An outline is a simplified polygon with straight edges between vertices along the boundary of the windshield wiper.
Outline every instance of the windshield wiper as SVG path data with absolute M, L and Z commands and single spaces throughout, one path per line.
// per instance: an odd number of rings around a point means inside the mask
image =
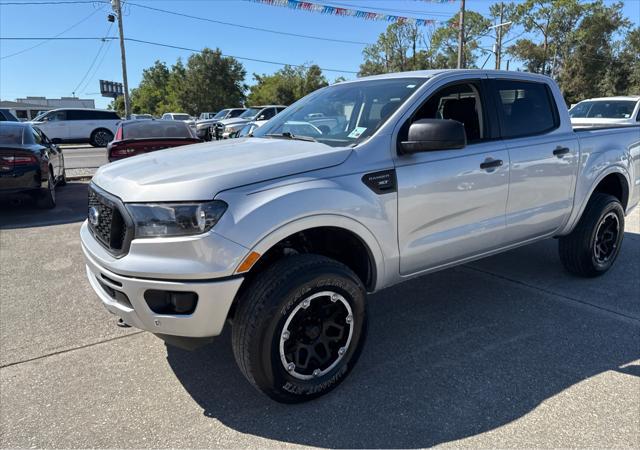
M 276 137 L 281 138 L 282 137 L 293 140 L 297 140 L 311 142 L 317 142 L 317 140 L 312 137 L 308 136 L 299 135 L 295 135 L 290 132 L 284 132 L 281 134 L 268 134 L 265 136 Z

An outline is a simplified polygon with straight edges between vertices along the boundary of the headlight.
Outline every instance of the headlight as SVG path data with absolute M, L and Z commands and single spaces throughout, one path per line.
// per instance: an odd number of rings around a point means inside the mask
M 226 210 L 228 205 L 222 201 L 215 200 L 210 202 L 192 203 L 167 203 L 145 204 L 127 204 L 126 206 L 132 217 L 135 225 L 135 238 L 177 236 L 183 236 L 199 234 L 209 231 L 219 220 Z

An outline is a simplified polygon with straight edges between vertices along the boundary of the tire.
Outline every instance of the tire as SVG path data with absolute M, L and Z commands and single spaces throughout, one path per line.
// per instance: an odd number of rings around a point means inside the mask
M 57 186 L 57 187 L 61 187 L 66 186 L 67 182 L 66 175 L 66 169 L 63 169 L 62 175 L 61 176 L 58 181 Z
M 590 199 L 576 227 L 570 234 L 559 239 L 559 253 L 561 261 L 566 269 L 573 274 L 585 277 L 595 277 L 606 273 L 612 266 L 620 251 L 624 233 L 624 210 L 619 200 L 613 196 L 601 193 L 595 193 Z
M 106 129 L 102 128 L 101 129 L 97 129 L 92 132 L 90 138 L 90 144 L 94 147 L 106 147 L 109 142 L 113 140 L 114 136 L 112 132 Z
M 326 394 L 342 382 L 358 360 L 366 335 L 366 291 L 361 281 L 348 267 L 334 260 L 318 255 L 306 254 L 286 257 L 276 262 L 253 279 L 240 295 L 232 327 L 232 342 L 235 359 L 242 373 L 253 386 L 276 401 L 284 403 L 297 403 L 307 401 Z
M 52 209 L 56 206 L 55 183 L 52 175 L 50 170 L 48 177 L 48 187 L 40 192 L 37 198 L 37 207 L 44 209 Z

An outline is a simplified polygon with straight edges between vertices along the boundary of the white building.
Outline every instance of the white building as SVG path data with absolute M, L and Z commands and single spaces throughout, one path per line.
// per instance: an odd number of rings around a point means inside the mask
M 9 109 L 20 121 L 30 120 L 34 118 L 41 112 L 59 108 L 88 108 L 95 109 L 95 103 L 93 99 L 82 99 L 75 97 L 62 97 L 58 99 L 49 99 L 45 97 L 33 96 L 28 96 L 25 98 L 19 98 L 14 101 L 0 101 L 0 108 L 4 108 Z

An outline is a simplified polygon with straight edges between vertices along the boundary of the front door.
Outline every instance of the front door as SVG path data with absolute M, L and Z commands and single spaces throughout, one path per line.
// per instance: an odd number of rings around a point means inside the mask
M 398 187 L 398 230 L 401 275 L 408 275 L 441 266 L 496 249 L 504 245 L 505 217 L 509 178 L 509 157 L 504 143 L 493 136 L 496 132 L 489 124 L 494 120 L 495 111 L 490 109 L 483 90 L 485 85 L 479 79 L 443 87 L 430 96 L 416 111 L 409 121 L 427 118 L 450 119 L 464 123 L 468 144 L 465 148 L 426 152 L 396 156 L 396 172 Z M 403 140 L 402 136 L 408 129 L 408 123 L 402 127 L 398 140 Z

